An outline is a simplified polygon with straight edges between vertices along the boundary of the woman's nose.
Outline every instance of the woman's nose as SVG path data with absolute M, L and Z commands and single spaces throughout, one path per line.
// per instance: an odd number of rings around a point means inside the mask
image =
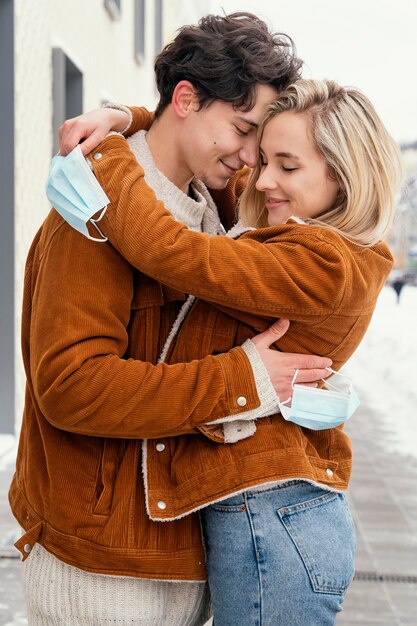
M 255 185 L 257 189 L 257 190 L 262 191 L 276 187 L 275 186 L 272 181 L 270 175 L 267 170 L 267 169 L 266 165 L 261 172 Z

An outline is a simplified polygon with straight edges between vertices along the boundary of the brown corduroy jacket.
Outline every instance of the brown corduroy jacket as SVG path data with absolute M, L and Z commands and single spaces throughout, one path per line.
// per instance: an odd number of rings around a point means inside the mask
M 98 573 L 173 580 L 205 580 L 205 569 L 199 521 L 196 514 L 171 523 L 154 523 L 146 515 L 141 460 L 142 438 L 162 439 L 181 434 L 191 440 L 197 437 L 197 427 L 213 419 L 259 407 L 259 402 L 251 366 L 242 349 L 238 346 L 227 354 L 211 355 L 208 348 L 202 360 L 177 365 L 155 364 L 185 296 L 184 292 L 171 289 L 137 271 L 109 244 L 95 244 L 71 229 L 53 209 L 35 238 L 28 255 L 25 272 L 22 320 L 22 351 L 27 380 L 25 405 L 15 473 L 9 495 L 12 511 L 26 533 L 16 544 L 26 559 L 30 545 L 39 542 L 60 559 L 74 566 Z M 247 399 L 247 405 L 241 408 L 236 401 L 241 395 Z
M 92 243 L 71 230 L 52 212 L 30 254 L 27 268 L 23 324 L 24 357 L 28 378 L 28 393 L 16 475 L 10 493 L 13 510 L 27 532 L 18 546 L 39 540 L 60 559 L 92 571 L 167 579 L 200 579 L 205 577 L 200 535 L 195 515 L 187 513 L 255 484 L 300 477 L 338 489 L 347 489 L 351 468 L 351 446 L 342 428 L 313 432 L 284 421 L 279 415 L 258 421 L 255 436 L 234 444 L 216 443 L 194 429 L 211 419 L 236 412 L 236 398 L 242 394 L 249 400 L 243 411 L 256 405 L 257 399 L 248 365 L 240 349 L 218 356 L 269 325 L 271 320 L 284 315 L 294 321 L 279 345 L 282 350 L 330 355 L 336 369 L 350 356 L 367 328 L 379 292 L 392 265 L 392 258 L 385 244 L 362 250 L 327 229 L 293 224 L 247 233 L 238 242 L 191 233 L 169 218 L 143 181 L 142 172 L 120 137 L 108 137 L 98 149 L 103 157 L 92 161 L 96 175 L 112 201 L 101 226 L 114 245 Z M 134 271 L 115 249 L 156 278 L 174 283 L 172 287 L 214 300 L 215 306 L 198 299 L 181 328 L 169 355 L 169 363 L 189 362 L 189 366 L 161 367 L 161 376 L 172 376 L 172 394 L 158 394 L 158 386 L 148 387 L 147 378 L 135 379 L 133 357 L 154 361 L 162 344 L 154 329 L 164 325 L 164 338 L 174 315 L 161 315 L 161 305 L 169 306 L 177 293 Z M 131 437 L 147 438 L 142 463 L 147 490 L 147 515 L 140 466 L 140 443 Z M 195 404 L 182 390 L 190 374 L 195 376 Z M 232 380 L 234 363 L 247 368 L 247 379 Z M 234 180 L 223 196 L 234 206 Z M 211 353 L 206 371 L 195 360 Z M 155 247 L 159 249 L 158 266 L 154 266 Z

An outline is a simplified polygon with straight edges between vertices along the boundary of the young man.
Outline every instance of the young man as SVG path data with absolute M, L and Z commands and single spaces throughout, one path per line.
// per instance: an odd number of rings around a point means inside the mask
M 51 212 L 34 240 L 27 262 L 22 328 L 24 361 L 27 375 L 27 394 L 16 472 L 10 491 L 11 508 L 26 534 L 16 543 L 24 558 L 24 582 L 30 623 L 116 624 L 203 624 L 209 613 L 200 525 L 195 513 L 164 523 L 152 521 L 147 509 L 170 510 L 170 493 L 161 481 L 151 493 L 144 493 L 149 461 L 155 453 L 167 469 L 175 447 L 207 441 L 215 437 L 205 425 L 223 418 L 226 423 L 271 414 L 276 406 L 276 393 L 286 395 L 295 368 L 317 368 L 304 371 L 300 380 L 313 381 L 324 375 L 330 359 L 278 353 L 267 348 L 283 331 L 278 330 L 254 338 L 259 354 L 250 342 L 222 354 L 220 333 L 214 345 L 208 338 L 211 330 L 183 308 L 186 294 L 167 288 L 137 271 L 109 244 L 93 244 L 70 228 L 55 211 Z M 207 16 L 198 26 L 184 28 L 157 60 L 156 69 L 161 98 L 156 120 L 147 137 L 134 135 L 132 147 L 154 183 L 154 187 L 172 211 L 192 227 L 215 234 L 222 229 L 214 204 L 203 182 L 189 183 L 195 175 L 217 190 L 224 188 L 235 170 L 256 161 L 256 128 L 264 107 L 278 90 L 297 78 L 300 64 L 283 38 L 271 36 L 263 22 L 248 14 L 220 17 Z M 178 330 L 176 364 L 157 363 L 181 307 L 184 323 Z M 198 346 L 202 358 L 181 361 L 181 347 Z M 229 190 L 225 190 L 224 209 L 231 209 Z M 243 332 L 239 345 L 249 336 Z M 187 461 L 179 470 L 187 472 Z

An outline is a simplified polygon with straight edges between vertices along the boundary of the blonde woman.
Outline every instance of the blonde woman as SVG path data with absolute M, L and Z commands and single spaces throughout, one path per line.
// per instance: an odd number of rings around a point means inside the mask
M 239 227 L 225 237 L 192 232 L 183 223 L 176 222 L 145 183 L 143 172 L 121 136 L 107 137 L 89 163 L 111 202 L 99 228 L 131 264 L 172 288 L 197 296 L 165 357 L 170 364 L 200 358 L 204 351 L 223 352 L 268 326 L 271 320 L 281 316 L 291 320 L 290 330 L 278 342 L 279 349 L 329 356 L 338 370 L 358 346 L 368 326 L 379 293 L 391 269 L 393 259 L 384 241 L 393 220 L 395 194 L 400 181 L 399 152 L 368 99 L 358 89 L 341 87 L 333 81 L 299 80 L 280 94 L 268 108 L 259 129 L 259 159 L 240 202 L 241 224 L 252 228 L 239 236 Z M 149 441 L 144 463 L 149 517 L 155 521 L 174 520 L 200 508 L 207 560 L 207 569 L 216 625 L 305 624 L 320 626 L 334 624 L 353 574 L 354 529 L 345 498 L 351 471 L 351 446 L 343 428 L 308 429 L 277 414 L 257 421 L 246 438 L 224 445 L 225 426 L 192 437 L 180 436 L 165 441 L 164 456 Z M 231 180 L 222 196 L 231 209 L 247 175 L 243 172 Z M 199 329 L 199 339 L 185 348 L 181 337 L 193 327 Z M 191 112 L 190 127 L 204 119 L 204 109 Z M 158 506 L 158 488 L 169 494 L 169 506 Z M 194 148 L 183 141 L 183 158 L 191 162 Z M 185 116 L 184 138 L 188 129 Z

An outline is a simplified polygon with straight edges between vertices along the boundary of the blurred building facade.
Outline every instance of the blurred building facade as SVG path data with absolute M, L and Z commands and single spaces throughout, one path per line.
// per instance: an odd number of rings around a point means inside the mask
M 393 227 L 390 240 L 391 247 L 393 251 L 395 259 L 395 270 L 392 277 L 404 276 L 407 280 L 406 281 L 417 285 L 417 142 L 408 146 L 402 146 L 402 156 L 404 171 L 404 183 L 401 197 L 398 203 Z
M 154 57 L 182 24 L 193 23 L 210 10 L 210 0 L 197 0 L 192 3 L 170 0 L 0 0 L 0 188 L 1 192 L 0 221 L 0 261 L 1 267 L 0 290 L 0 433 L 14 433 L 19 426 L 23 405 L 25 378 L 20 355 L 20 316 L 25 259 L 33 237 L 49 210 L 44 188 L 51 158 L 57 147 L 57 128 L 65 119 L 100 106 L 107 100 L 154 107 L 158 99 L 152 72 Z

